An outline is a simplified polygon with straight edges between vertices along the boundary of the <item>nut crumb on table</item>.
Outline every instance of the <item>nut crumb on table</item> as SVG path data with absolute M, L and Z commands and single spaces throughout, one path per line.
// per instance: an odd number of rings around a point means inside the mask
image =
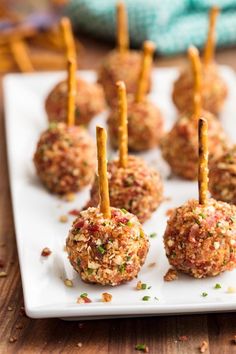
M 64 282 L 65 286 L 69 287 L 73 287 L 73 281 L 69 279 L 65 279 Z
M 178 274 L 176 270 L 171 268 L 170 268 L 164 276 L 164 281 L 168 281 L 166 282 L 177 280 L 178 278 Z
M 203 341 L 200 346 L 199 349 L 200 353 L 205 353 L 208 349 L 208 343 L 205 341 Z
M 62 215 L 59 217 L 59 221 L 62 223 L 64 223 L 68 222 L 68 219 L 67 215 Z
M 111 302 L 112 300 L 112 295 L 108 293 L 102 293 L 102 301 L 105 302 Z
M 47 247 L 46 247 L 42 250 L 41 255 L 41 256 L 46 257 L 47 257 L 52 253 L 50 249 Z

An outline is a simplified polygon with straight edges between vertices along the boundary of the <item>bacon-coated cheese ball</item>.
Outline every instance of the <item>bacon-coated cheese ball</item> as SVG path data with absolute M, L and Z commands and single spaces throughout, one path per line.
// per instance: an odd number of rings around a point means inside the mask
M 86 125 L 90 122 L 93 117 L 102 112 L 105 108 L 105 100 L 103 90 L 101 86 L 95 83 L 89 83 L 79 78 L 77 80 L 77 91 L 75 105 L 75 123 L 78 125 Z M 67 118 L 67 104 L 68 88 L 67 81 L 62 81 L 57 84 L 49 94 L 46 100 L 45 107 L 48 117 L 48 121 L 66 122 Z
M 213 199 L 209 199 L 206 205 L 200 205 L 197 200 L 190 200 L 182 206 L 174 210 L 169 218 L 167 227 L 164 236 L 164 241 L 166 254 L 170 264 L 178 270 L 188 274 L 196 278 L 201 278 L 211 276 L 215 276 L 227 270 L 231 270 L 236 267 L 236 207 L 223 202 L 219 202 Z
M 127 94 L 135 94 L 137 90 L 138 80 L 140 72 L 142 56 L 141 52 L 131 50 L 121 54 L 119 51 L 114 50 L 110 53 L 106 57 L 101 66 L 98 72 L 98 82 L 103 86 L 107 103 L 111 106 L 115 105 L 117 101 L 117 95 L 116 82 L 121 80 L 125 82 Z M 151 79 L 149 77 L 149 90 L 150 88 L 150 83 Z
M 163 135 L 163 119 L 161 113 L 156 105 L 147 99 L 141 102 L 129 101 L 128 104 L 128 146 L 130 151 L 145 151 L 158 146 Z M 109 133 L 110 141 L 113 148 L 118 148 L 118 138 L 119 116 L 119 112 L 116 106 L 110 114 L 107 121 Z
M 202 104 L 204 109 L 214 114 L 218 114 L 222 110 L 225 100 L 227 96 L 227 88 L 226 84 L 223 79 L 220 75 L 217 67 L 215 64 L 207 65 L 209 66 L 202 65 Z M 173 93 L 173 100 L 175 104 L 179 111 L 184 112 L 193 111 L 193 89 L 194 83 L 192 70 L 189 68 L 182 72 L 177 80 L 174 84 Z
M 179 118 L 171 129 L 164 137 L 161 142 L 161 147 L 163 158 L 166 160 L 174 174 L 183 178 L 193 180 L 197 178 L 198 174 L 198 121 L 190 115 L 186 114 Z M 220 123 L 213 115 L 208 112 L 203 112 L 202 116 L 206 118 L 208 122 L 208 132 L 209 154 L 209 161 L 210 167 L 214 160 L 223 154 L 227 150 L 228 146 L 227 138 Z
M 96 166 L 96 152 L 95 145 L 85 129 L 79 126 L 68 126 L 64 123 L 51 123 L 49 127 L 40 137 L 34 157 L 34 162 L 38 176 L 47 189 L 53 193 L 58 194 L 64 194 L 81 190 L 85 186 L 93 182 Z
M 158 172 L 148 166 L 143 159 L 133 156 L 128 156 L 128 160 L 127 167 L 125 168 L 120 167 L 118 159 L 108 162 L 108 176 L 109 186 L 110 202 L 112 206 L 126 210 L 137 216 L 140 222 L 144 222 L 151 217 L 151 215 L 159 206 L 163 199 L 163 184 L 160 176 Z M 91 190 L 91 198 L 87 206 L 97 206 L 99 201 L 98 184 L 97 178 L 96 177 Z
M 234 146 L 215 161 L 212 165 L 210 169 L 209 176 L 209 189 L 213 197 L 218 200 L 224 201 L 229 203 L 236 204 L 236 146 Z
M 137 217 L 127 212 L 115 208 L 111 208 L 111 218 L 107 219 L 100 213 L 98 208 L 88 208 L 87 210 L 81 211 L 78 217 L 74 222 L 72 228 L 69 233 L 66 244 L 69 260 L 73 267 L 80 275 L 85 282 L 114 286 L 131 280 L 136 277 L 145 261 L 149 247 L 149 242 Z

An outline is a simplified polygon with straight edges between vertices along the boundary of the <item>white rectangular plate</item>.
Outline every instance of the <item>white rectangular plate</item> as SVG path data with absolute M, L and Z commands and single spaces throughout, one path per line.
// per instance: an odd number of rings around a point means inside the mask
M 78 194 L 74 202 L 68 203 L 50 194 L 42 187 L 35 174 L 32 158 L 40 133 L 48 126 L 44 107 L 44 100 L 51 89 L 66 73 L 38 73 L 36 74 L 11 74 L 4 78 L 5 114 L 10 176 L 18 250 L 22 279 L 26 312 L 30 317 L 39 318 L 49 317 L 82 318 L 141 316 L 168 314 L 236 310 L 236 294 L 227 294 L 227 287 L 236 285 L 236 271 L 228 272 L 215 278 L 196 280 L 181 274 L 178 280 L 168 283 L 163 281 L 163 277 L 169 267 L 165 256 L 162 238 L 166 226 L 167 210 L 183 203 L 190 198 L 197 197 L 197 183 L 173 179 L 164 181 L 165 195 L 169 200 L 164 202 L 144 226 L 146 233 L 156 232 L 158 237 L 150 239 L 151 245 L 147 260 L 138 277 L 143 282 L 149 285 L 152 289 L 139 291 L 135 289 L 137 280 L 114 288 L 86 284 L 82 282 L 67 260 L 67 256 L 63 249 L 68 231 L 73 217 L 65 224 L 59 222 L 59 217 L 74 208 L 81 208 L 89 197 L 89 188 Z M 177 114 L 171 101 L 171 94 L 173 82 L 177 75 L 177 69 L 156 69 L 153 74 L 154 87 L 150 96 L 160 107 L 165 118 L 165 125 L 168 130 L 173 123 Z M 236 140 L 235 124 L 236 116 L 235 104 L 236 100 L 236 80 L 234 72 L 230 68 L 222 67 L 221 72 L 229 87 L 229 95 L 222 116 L 222 123 L 232 139 Z M 161 158 L 157 149 L 143 155 L 148 162 L 157 167 L 165 179 L 169 170 Z M 107 112 L 94 119 L 89 129 L 94 136 L 96 123 L 104 124 Z M 89 304 L 77 304 L 76 300 L 82 292 L 86 292 L 93 302 Z M 112 303 L 101 303 L 101 294 L 106 291 L 113 295 Z M 53 252 L 47 259 L 41 259 L 41 250 L 48 246 Z M 87 80 L 95 81 L 95 73 L 85 71 L 80 74 Z M 72 288 L 66 287 L 63 282 L 64 278 L 72 279 L 74 284 Z M 217 290 L 213 289 L 216 283 L 220 283 L 222 288 Z M 150 296 L 150 301 L 141 301 L 144 295 Z M 201 297 L 202 292 L 208 292 L 208 297 Z M 151 263 L 157 263 L 151 268 Z M 115 153 L 109 152 L 110 157 Z

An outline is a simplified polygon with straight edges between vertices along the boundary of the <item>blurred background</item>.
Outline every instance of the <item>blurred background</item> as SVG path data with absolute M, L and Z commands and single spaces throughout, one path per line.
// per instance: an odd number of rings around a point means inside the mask
M 42 0 L 38 1 L 32 0 L 0 0 L 0 73 L 21 71 L 26 72 L 37 70 L 56 70 L 63 69 L 66 64 L 58 26 L 59 20 L 62 15 L 70 16 L 77 39 L 78 63 L 81 68 L 88 68 L 90 59 L 93 56 L 93 67 L 95 54 L 99 61 L 106 51 L 115 46 L 115 8 L 116 0 Z M 214 5 L 218 6 L 221 10 L 217 23 L 217 48 L 235 47 L 236 41 L 236 0 L 125 0 L 128 12 L 131 47 L 140 48 L 144 40 L 149 39 L 155 42 L 157 55 L 161 58 L 175 58 L 184 53 L 190 44 L 194 44 L 201 49 L 206 39 L 208 24 L 208 9 Z M 88 49 L 90 55 L 84 55 Z

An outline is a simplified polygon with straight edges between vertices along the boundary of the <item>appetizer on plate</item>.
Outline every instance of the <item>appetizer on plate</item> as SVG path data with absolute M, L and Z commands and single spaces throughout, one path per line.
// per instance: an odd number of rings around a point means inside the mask
M 212 165 L 210 169 L 209 178 L 209 189 L 212 195 L 215 199 L 224 201 L 229 203 L 236 204 L 236 146 L 231 147 L 226 153 L 219 157 Z
M 105 108 L 105 100 L 102 87 L 96 83 L 90 83 L 77 76 L 75 91 L 76 89 L 75 102 L 75 124 L 86 125 L 89 123 L 94 116 L 102 112 Z M 56 85 L 49 94 L 45 103 L 45 107 L 49 121 L 66 122 L 67 117 L 67 113 L 65 108 L 67 99 L 68 89 L 67 80 L 63 80 Z M 66 50 L 66 54 L 67 58 L 76 58 L 75 45 L 70 22 L 66 17 L 61 20 L 61 28 Z
M 163 198 L 163 184 L 159 173 L 154 169 L 149 167 L 142 158 L 128 155 L 128 139 L 129 139 L 127 131 L 127 105 L 125 85 L 124 82 L 117 82 L 118 94 L 118 103 L 119 121 L 117 122 L 119 134 L 119 157 L 116 159 L 108 163 L 108 174 L 109 190 L 111 205 L 115 207 L 124 209 L 137 216 L 142 223 L 149 219 L 153 211 L 155 211 L 160 204 Z M 98 180 L 96 177 L 91 190 L 91 198 L 87 206 L 96 206 L 99 201 L 99 187 Z
M 204 109 L 214 114 L 218 114 L 222 110 L 227 94 L 227 86 L 220 74 L 217 66 L 214 60 L 215 42 L 215 33 L 216 19 L 219 11 L 217 8 L 213 7 L 210 12 L 209 21 L 209 30 L 204 52 L 202 71 L 202 103 Z M 182 112 L 188 111 L 192 109 L 192 100 L 194 88 L 194 77 L 191 69 L 188 68 L 182 72 L 174 85 L 173 92 L 173 100 L 177 108 Z
M 67 98 L 68 102 L 67 107 L 67 123 L 58 122 L 53 122 L 49 124 L 49 128 L 41 134 L 34 156 L 34 162 L 38 176 L 50 192 L 58 194 L 64 194 L 81 190 L 85 186 L 93 182 L 96 166 L 96 157 L 95 144 L 83 127 L 74 125 L 75 117 L 75 101 L 76 71 L 76 62 L 72 58 L 68 63 L 68 93 Z
M 144 44 L 142 62 L 138 80 L 137 90 L 135 96 L 136 97 L 128 98 L 128 132 L 129 138 L 128 145 L 130 150 L 135 151 L 144 151 L 152 148 L 157 147 L 163 134 L 163 119 L 158 107 L 154 104 L 146 97 L 148 84 L 148 79 L 150 74 L 154 49 L 155 48 L 153 43 L 149 41 L 145 41 Z M 108 118 L 107 124 L 108 124 L 110 142 L 113 147 L 117 149 L 118 143 L 119 110 L 116 104 L 113 109 Z
M 117 81 L 121 80 L 125 82 L 128 94 L 134 94 L 137 90 L 137 86 L 138 78 L 140 70 L 141 62 L 141 54 L 137 51 L 133 50 L 129 50 L 129 41 L 128 26 L 127 15 L 125 5 L 121 0 L 117 4 L 117 48 L 108 54 L 105 58 L 98 72 L 98 82 L 102 85 L 104 89 L 107 102 L 111 107 L 116 101 L 116 89 L 115 85 Z M 148 79 L 148 91 L 150 88 L 150 84 L 151 80 L 149 74 Z
M 144 264 L 149 247 L 149 242 L 137 217 L 130 213 L 121 209 L 110 207 L 109 192 L 106 161 L 106 133 L 104 128 L 97 127 L 97 143 L 98 165 L 99 191 L 100 201 L 99 206 L 82 211 L 74 222 L 67 239 L 66 244 L 69 260 L 73 267 L 80 275 L 83 280 L 90 283 L 95 283 L 103 285 L 110 285 L 114 286 L 131 280 L 136 277 L 142 265 Z
M 170 216 L 164 236 L 164 241 L 166 253 L 169 263 L 178 270 L 188 274 L 196 278 L 201 278 L 209 276 L 215 276 L 227 270 L 230 270 L 236 267 L 236 207 L 226 203 L 212 199 L 208 199 L 207 194 L 208 190 L 208 166 L 207 120 L 201 118 L 199 121 L 199 201 L 195 200 L 190 200 L 183 205 L 175 209 Z
M 197 132 L 198 118 L 200 115 L 204 115 L 208 122 L 209 148 L 209 163 L 211 164 L 217 157 L 221 156 L 228 147 L 228 142 L 222 126 L 218 119 L 210 113 L 203 110 L 202 103 L 202 76 L 201 63 L 198 51 L 195 47 L 190 47 L 188 51 L 189 58 L 192 66 L 192 75 L 194 80 L 193 107 L 189 112 L 181 115 L 172 128 L 164 137 L 161 142 L 162 155 L 169 165 L 174 174 L 183 178 L 193 180 L 197 178 L 198 172 L 198 136 Z

